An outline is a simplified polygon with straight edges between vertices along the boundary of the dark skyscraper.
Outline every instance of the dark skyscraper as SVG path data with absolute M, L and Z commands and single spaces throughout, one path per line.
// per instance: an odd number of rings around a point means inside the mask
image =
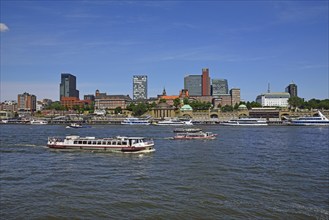
M 60 101 L 62 97 L 75 97 L 79 99 L 79 92 L 76 88 L 76 78 L 74 75 L 67 73 L 62 73 L 61 75 L 60 92 Z
M 290 97 L 294 97 L 298 96 L 297 93 L 297 85 L 292 82 L 293 83 L 288 84 L 290 85 L 286 87 L 285 91 L 290 94 Z

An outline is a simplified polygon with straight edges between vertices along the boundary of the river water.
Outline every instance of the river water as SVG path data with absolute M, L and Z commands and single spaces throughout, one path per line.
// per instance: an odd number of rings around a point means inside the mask
M 172 127 L 158 126 L 141 126 L 101 125 L 80 129 L 68 129 L 60 125 L 1 125 L 0 168 L 0 219 L 7 219 L 223 219 L 329 219 L 329 128 L 317 127 L 296 127 L 282 126 L 250 127 L 198 126 L 207 131 L 211 131 L 218 134 L 217 139 L 205 141 L 195 140 L 189 141 L 167 140 L 174 135 Z M 153 137 L 156 151 L 149 154 L 99 153 L 87 152 L 61 152 L 46 148 L 47 136 L 63 136 L 71 134 L 85 136 L 108 137 L 119 135 Z

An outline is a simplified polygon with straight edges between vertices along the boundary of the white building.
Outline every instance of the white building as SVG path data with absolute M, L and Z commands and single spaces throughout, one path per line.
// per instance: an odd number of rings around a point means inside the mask
M 280 92 L 276 93 L 267 93 L 257 96 L 256 101 L 256 102 L 260 104 L 264 107 L 288 107 L 288 99 L 290 98 L 290 94 L 285 92 Z
M 134 75 L 133 78 L 133 99 L 136 100 L 142 99 L 143 100 L 147 99 L 147 76 L 145 75 Z

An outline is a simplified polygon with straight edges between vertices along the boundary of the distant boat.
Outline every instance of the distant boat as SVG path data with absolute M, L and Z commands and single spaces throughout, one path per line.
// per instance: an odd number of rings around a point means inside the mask
M 177 128 L 173 130 L 175 131 L 173 132 L 180 133 L 188 132 L 192 133 L 195 132 L 199 132 L 203 130 L 199 128 Z
M 323 115 L 319 110 L 318 113 L 319 116 L 307 117 L 300 117 L 296 119 L 292 119 L 291 121 L 286 124 L 290 125 L 295 125 L 312 126 L 329 126 L 329 119 Z
M 150 125 L 150 122 L 148 118 L 147 119 L 143 119 L 134 117 L 130 117 L 128 118 L 127 118 L 123 121 L 120 123 L 123 125 Z
M 265 119 L 249 118 L 243 118 L 239 119 L 234 119 L 224 122 L 220 123 L 221 125 L 236 126 L 267 126 L 268 124 Z
M 45 120 L 33 120 L 29 122 L 31 125 L 45 125 L 49 123 Z
M 69 125 L 65 127 L 68 128 L 82 128 L 84 127 L 80 124 L 76 123 L 72 123 Z
M 216 138 L 217 134 L 213 134 L 212 132 L 204 132 L 200 131 L 202 132 L 197 132 L 189 133 L 191 132 L 181 133 L 177 133 L 177 135 L 175 135 L 173 139 L 176 140 L 199 140 L 206 139 L 211 140 Z
M 192 121 L 191 120 L 187 121 L 181 121 L 183 120 L 168 118 L 170 119 L 166 119 L 162 121 L 160 121 L 155 125 L 164 125 L 179 126 L 193 125 Z
M 94 150 L 103 151 L 133 153 L 137 152 L 142 153 L 146 153 L 155 151 L 154 146 L 154 142 L 150 138 L 150 140 L 143 137 L 125 137 L 119 136 L 112 138 L 99 138 L 91 137 L 69 136 L 64 137 L 66 138 L 49 137 L 48 140 L 47 145 L 49 148 L 65 150 L 87 150 L 96 151 Z

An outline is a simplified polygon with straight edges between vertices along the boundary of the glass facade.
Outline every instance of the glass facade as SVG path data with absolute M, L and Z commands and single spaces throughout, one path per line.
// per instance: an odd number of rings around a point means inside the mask
M 202 94 L 202 76 L 200 75 L 189 75 L 184 78 L 184 89 L 187 89 L 189 93 L 190 96 L 201 96 Z
M 213 79 L 212 82 L 212 95 L 215 96 L 224 95 L 229 94 L 228 85 L 228 81 L 225 79 Z
M 61 75 L 60 92 L 60 99 L 63 97 L 74 97 L 79 98 L 79 92 L 76 88 L 76 78 L 74 75 L 66 73 L 62 73 Z

